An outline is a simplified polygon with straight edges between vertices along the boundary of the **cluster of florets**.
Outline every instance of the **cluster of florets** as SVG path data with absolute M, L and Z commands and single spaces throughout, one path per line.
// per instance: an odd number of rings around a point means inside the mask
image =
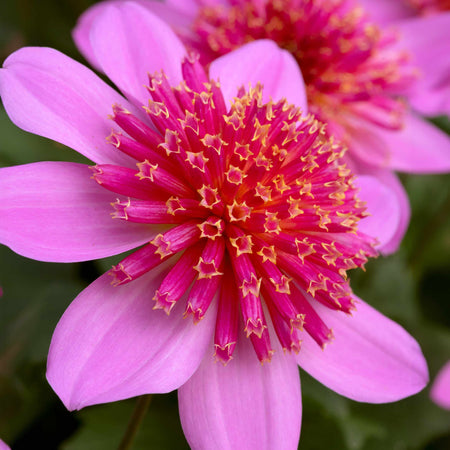
M 135 169 L 109 165 L 94 166 L 94 179 L 103 186 L 125 197 L 114 203 L 114 219 L 149 224 L 149 243 L 124 259 L 111 270 L 114 284 L 118 286 L 132 281 L 172 257 L 174 262 L 157 291 L 151 294 L 156 307 L 169 313 L 175 304 L 186 299 L 185 315 L 192 315 L 195 321 L 201 320 L 214 300 L 218 302 L 215 339 L 216 357 L 225 363 L 230 359 L 237 341 L 241 320 L 260 361 L 269 360 L 273 352 L 268 331 L 268 315 L 283 348 L 296 351 L 300 350 L 300 333 L 303 328 L 322 346 L 331 338 L 331 331 L 322 321 L 311 305 L 315 300 L 333 309 L 350 312 L 353 307 L 351 292 L 346 276 L 346 270 L 361 266 L 375 253 L 372 240 L 357 231 L 358 220 L 364 216 L 364 205 L 358 200 L 349 169 L 339 163 L 345 149 L 325 136 L 324 126 L 310 116 L 303 117 L 300 109 L 283 101 L 262 103 L 262 86 L 239 90 L 230 107 L 226 106 L 219 84 L 208 79 L 197 60 L 188 58 L 182 65 L 184 81 L 173 89 L 163 73 L 150 77 L 149 91 L 151 99 L 145 109 L 149 119 L 146 123 L 119 106 L 115 106 L 113 120 L 124 132 L 113 132 L 109 139 L 118 149 L 136 160 Z

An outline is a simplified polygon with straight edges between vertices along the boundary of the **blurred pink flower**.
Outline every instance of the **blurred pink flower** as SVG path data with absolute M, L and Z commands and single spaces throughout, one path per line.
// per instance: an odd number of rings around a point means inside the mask
M 359 0 L 374 20 L 387 31 L 397 33 L 399 37 L 399 43 L 411 56 L 412 62 L 419 70 L 419 77 L 404 94 L 414 109 L 422 114 L 433 116 L 443 114 L 450 115 L 450 61 L 448 56 L 450 52 L 450 40 L 448 36 L 448 30 L 450 26 L 450 2 L 446 0 L 405 0 L 401 1 L 381 0 Z
M 436 377 L 432 385 L 430 394 L 431 398 L 436 404 L 445 409 L 450 410 L 450 360 L 442 368 Z
M 0 439 L 0 450 L 11 450 L 9 446 L 7 445 Z
M 446 39 L 449 23 L 447 15 L 435 20 L 421 22 L 409 33 L 399 34 L 391 30 L 380 30 L 352 0 L 276 0 L 168 0 L 164 3 L 140 0 L 140 4 L 159 15 L 176 30 L 187 46 L 200 52 L 202 61 L 206 64 L 249 41 L 268 38 L 292 53 L 299 64 L 306 84 L 309 111 L 327 124 L 328 133 L 342 140 L 349 148 L 346 158 L 357 173 L 374 175 L 395 193 L 401 212 L 400 220 L 395 234 L 381 249 L 384 253 L 394 252 L 398 247 L 409 224 L 410 210 L 406 193 L 393 171 L 416 173 L 447 172 L 450 168 L 450 141 L 446 134 L 418 116 L 404 100 L 410 99 L 418 111 L 447 112 L 447 98 L 441 94 L 448 89 L 448 58 L 450 41 Z M 74 38 L 86 58 L 97 68 L 99 63 L 90 43 L 91 25 L 96 14 L 113 1 L 96 4 L 83 15 L 74 32 Z M 423 72 L 419 76 L 410 56 Z
M 123 93 L 123 97 L 88 69 L 53 49 L 26 47 L 9 56 L 0 72 L 0 91 L 6 111 L 16 126 L 67 145 L 93 161 L 95 166 L 63 162 L 44 162 L 0 169 L 0 241 L 22 255 L 44 261 L 67 262 L 112 256 L 143 245 L 86 288 L 67 309 L 55 330 L 48 357 L 48 380 L 69 410 L 148 393 L 163 393 L 179 388 L 180 415 L 185 434 L 192 448 L 297 449 L 301 420 L 301 401 L 298 365 L 333 390 L 354 400 L 375 403 L 394 401 L 419 392 L 428 381 L 428 370 L 418 343 L 404 330 L 353 295 L 346 277 L 347 268 L 360 267 L 374 253 L 374 234 L 382 241 L 391 239 L 400 212 L 389 191 L 373 177 L 352 178 L 351 171 L 341 163 L 342 146 L 325 135 L 322 125 L 310 116 L 302 116 L 299 107 L 306 108 L 304 86 L 295 60 L 270 41 L 256 41 L 211 63 L 208 75 L 193 56 L 186 59 L 185 48 L 167 25 L 136 2 L 104 6 L 91 18 L 89 44 L 97 65 Z M 364 206 L 357 198 L 357 185 L 373 216 L 365 217 Z

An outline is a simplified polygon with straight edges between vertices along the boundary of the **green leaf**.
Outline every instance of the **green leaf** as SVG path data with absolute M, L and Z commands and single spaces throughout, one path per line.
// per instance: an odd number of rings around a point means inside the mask
M 78 432 L 64 444 L 63 450 L 107 450 L 117 448 L 125 432 L 137 399 L 90 407 L 77 414 L 82 424 Z M 142 423 L 131 450 L 146 450 L 189 449 L 182 432 L 178 416 L 176 393 L 163 395 L 153 395 L 149 410 Z

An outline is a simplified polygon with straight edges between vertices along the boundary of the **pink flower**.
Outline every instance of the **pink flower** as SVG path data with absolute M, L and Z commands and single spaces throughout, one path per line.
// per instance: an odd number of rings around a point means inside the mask
M 399 34 L 401 45 L 410 53 L 413 63 L 419 68 L 419 77 L 405 93 L 410 103 L 415 110 L 426 115 L 450 114 L 450 65 L 448 55 L 450 51 L 450 43 L 448 37 L 448 29 L 450 25 L 450 2 L 446 0 L 405 0 L 401 1 L 379 0 L 359 0 L 377 23 L 385 29 Z
M 449 17 L 421 24 L 409 33 L 400 36 L 393 31 L 381 30 L 350 0 L 280 0 L 276 1 L 254 0 L 168 0 L 164 3 L 141 0 L 140 4 L 158 14 L 172 26 L 187 45 L 199 51 L 205 64 L 251 40 L 269 38 L 293 54 L 300 66 L 306 85 L 309 110 L 327 125 L 328 132 L 343 141 L 350 148 L 346 158 L 358 173 L 375 175 L 395 193 L 402 214 L 395 234 L 381 249 L 385 254 L 396 250 L 406 230 L 410 215 L 408 199 L 401 184 L 392 171 L 419 173 L 447 172 L 450 168 L 450 143 L 446 134 L 419 117 L 404 101 L 409 97 L 417 111 L 448 112 L 447 106 L 438 107 L 437 103 L 448 102 L 441 94 L 448 89 L 448 66 L 449 41 L 446 37 Z M 96 4 L 82 16 L 74 33 L 75 40 L 85 56 L 93 65 L 99 67 L 90 43 L 91 24 L 98 12 L 111 2 Z M 417 57 L 415 61 L 426 76 L 418 80 L 417 70 L 410 60 L 410 53 Z
M 0 450 L 10 450 L 10 447 L 7 445 L 0 439 Z
M 428 381 L 427 367 L 418 343 L 404 330 L 353 295 L 346 277 L 347 268 L 360 267 L 374 253 L 374 235 L 390 240 L 399 215 L 398 206 L 376 178 L 361 176 L 354 182 L 350 171 L 340 161 L 342 145 L 327 137 L 322 126 L 310 116 L 302 116 L 299 107 L 306 108 L 303 83 L 293 58 L 270 41 L 257 41 L 212 62 L 208 75 L 194 57 L 185 58 L 185 49 L 168 27 L 142 6 L 132 2 L 106 6 L 92 19 L 89 43 L 97 64 L 125 95 L 118 94 L 85 67 L 54 50 L 45 48 L 23 48 L 9 57 L 0 73 L 0 94 L 11 120 L 23 129 L 59 141 L 93 160 L 95 166 L 63 162 L 45 162 L 0 169 L 0 241 L 24 256 L 46 261 L 70 262 L 110 256 L 141 246 L 84 290 L 65 312 L 55 331 L 48 356 L 48 380 L 69 410 L 148 393 L 162 393 L 178 389 L 182 426 L 192 448 L 263 449 L 297 448 L 301 421 L 301 400 L 298 365 L 334 391 L 355 400 L 378 403 L 394 401 L 419 392 Z M 364 205 L 357 198 L 356 182 L 368 203 L 373 216 L 365 217 Z
M 436 404 L 445 409 L 450 410 L 450 360 L 442 368 L 436 377 L 434 382 L 432 386 L 430 394 L 431 398 Z

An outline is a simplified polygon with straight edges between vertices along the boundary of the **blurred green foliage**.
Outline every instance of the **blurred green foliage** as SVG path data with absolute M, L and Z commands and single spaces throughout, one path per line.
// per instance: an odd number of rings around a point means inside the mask
M 116 448 L 133 410 L 134 399 L 116 403 L 91 407 L 76 413 L 68 413 L 45 380 L 45 359 L 52 332 L 60 316 L 77 293 L 110 265 L 111 261 L 59 265 L 32 261 L 16 255 L 6 247 L 0 247 L 0 281 L 4 294 L 0 301 L 0 437 L 12 445 L 13 450 L 36 448 L 76 450 L 81 449 L 98 450 Z M 450 357 L 450 177 L 446 175 L 433 176 L 402 176 L 411 201 L 413 220 L 399 252 L 389 257 L 381 257 L 367 264 L 367 271 L 352 272 L 352 281 L 355 292 L 385 314 L 402 324 L 418 339 L 428 360 L 432 378 Z M 439 408 L 429 400 L 429 388 L 418 395 L 394 404 L 382 405 L 359 404 L 339 396 L 303 373 L 301 377 L 304 403 L 301 450 L 377 450 L 381 449 L 410 450 L 442 450 L 450 448 L 450 413 Z M 81 61 L 69 34 L 78 15 L 93 2 L 86 0 L 1 0 L 0 5 L 0 56 L 2 60 L 11 52 L 24 45 L 54 47 Z M 48 140 L 21 131 L 11 124 L 4 111 L 0 109 L 0 167 L 42 160 L 82 160 L 74 152 Z M 172 449 L 188 448 L 182 432 L 178 416 L 176 393 L 162 396 L 155 396 L 133 448 Z M 434 122 L 449 132 L 449 121 L 443 117 Z

